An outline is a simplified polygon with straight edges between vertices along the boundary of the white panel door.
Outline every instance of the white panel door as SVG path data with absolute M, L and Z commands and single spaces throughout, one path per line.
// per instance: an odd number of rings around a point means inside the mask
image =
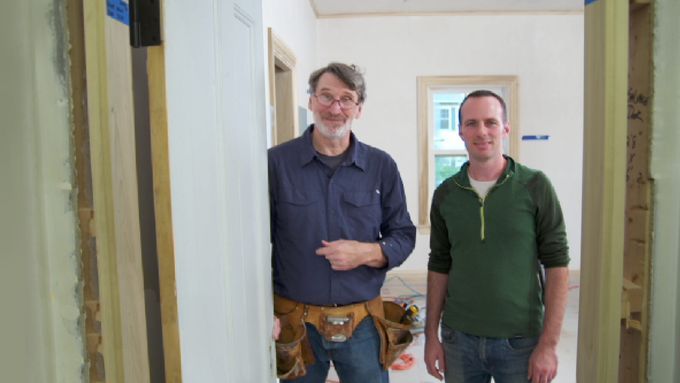
M 273 382 L 274 378 L 271 357 L 271 270 L 268 214 L 263 44 L 260 0 L 209 0 L 177 1 L 167 0 L 164 5 L 164 43 L 166 51 L 166 73 L 169 153 L 171 185 L 173 234 L 175 241 L 177 296 L 182 382 Z

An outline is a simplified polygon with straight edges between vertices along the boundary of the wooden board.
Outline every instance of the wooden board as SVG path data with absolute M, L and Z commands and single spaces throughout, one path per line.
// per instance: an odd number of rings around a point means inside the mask
M 165 76 L 165 55 L 163 46 L 148 48 L 148 65 L 149 97 L 154 195 L 154 202 L 156 237 L 158 260 L 164 359 L 165 369 L 165 383 L 178 383 L 182 382 L 181 371 L 181 360 L 177 305 L 175 269 L 175 255 L 173 231 L 169 164 Z
M 628 2 L 610 2 L 601 0 L 589 3 L 585 9 L 585 77 L 583 207 L 581 281 L 577 371 L 577 382 L 616 382 L 618 376 L 620 325 L 624 222 L 626 131 L 626 90 L 628 39 Z
M 623 277 L 641 287 L 635 294 L 624 287 L 624 303 L 631 309 L 622 324 L 620 353 L 621 361 L 619 370 L 620 382 L 646 382 L 647 348 L 649 327 L 648 318 L 650 248 L 651 242 L 651 220 L 652 202 L 651 197 L 652 181 L 650 173 L 650 145 L 652 125 L 651 117 L 652 87 L 651 83 L 652 73 L 652 17 L 650 5 L 632 2 L 630 12 L 629 49 L 629 66 L 627 100 L 628 113 L 626 180 L 626 206 L 625 239 Z M 629 323 L 638 323 L 640 328 L 636 331 L 631 330 Z
M 100 287 L 103 356 L 107 382 L 149 382 L 149 373 L 139 221 L 132 93 L 131 58 L 127 25 L 107 16 L 106 2 L 83 1 L 86 55 L 88 107 L 92 174 L 95 214 L 94 219 L 97 238 L 97 262 Z
M 87 111 L 87 88 L 85 60 L 83 5 L 81 0 L 67 0 L 69 33 L 71 48 L 69 52 L 71 64 L 70 68 L 71 80 L 71 92 L 73 103 L 73 114 L 76 179 L 78 192 L 78 218 L 80 234 L 80 255 L 82 267 L 82 276 L 85 317 L 84 329 L 86 341 L 85 345 L 88 364 L 88 381 L 92 383 L 104 382 L 105 378 L 105 365 L 103 360 L 102 335 L 100 316 L 99 280 L 97 271 L 96 232 L 94 228 L 94 207 L 92 191 L 92 182 L 89 129 Z

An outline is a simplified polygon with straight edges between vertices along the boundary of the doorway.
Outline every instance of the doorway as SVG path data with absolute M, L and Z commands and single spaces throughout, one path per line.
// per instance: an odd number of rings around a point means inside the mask
M 272 28 L 268 28 L 269 92 L 270 92 L 272 131 L 270 139 L 273 146 L 291 140 L 300 134 L 296 130 L 298 123 L 298 115 L 296 107 L 295 74 L 296 57 L 290 48 L 272 31 Z

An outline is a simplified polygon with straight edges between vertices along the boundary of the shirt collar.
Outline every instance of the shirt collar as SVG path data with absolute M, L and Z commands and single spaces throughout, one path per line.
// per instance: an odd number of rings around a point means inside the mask
M 459 172 L 455 176 L 459 184 L 469 187 L 471 185 L 468 173 L 469 161 L 466 161 L 462 166 Z M 507 155 L 503 154 L 503 156 L 507 161 L 506 167 L 503 172 L 496 182 L 514 174 L 516 165 L 514 159 Z
M 350 132 L 350 143 L 349 152 L 345 162 L 356 166 L 362 170 L 365 170 L 366 166 L 367 149 L 366 149 L 365 145 L 358 141 L 353 132 Z M 300 150 L 299 159 L 300 166 L 305 166 L 317 157 L 316 149 L 315 151 L 312 140 L 312 133 L 314 128 L 314 124 L 311 124 L 306 130 L 303 135 L 302 141 L 304 144 L 303 150 Z

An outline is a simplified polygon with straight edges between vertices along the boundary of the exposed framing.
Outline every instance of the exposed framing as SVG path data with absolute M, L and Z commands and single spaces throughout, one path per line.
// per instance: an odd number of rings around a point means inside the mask
M 153 169 L 154 203 L 157 252 L 158 258 L 159 281 L 165 374 L 165 383 L 181 383 L 182 379 L 181 370 L 181 350 L 180 345 L 176 286 L 174 241 L 173 230 L 169 160 L 168 133 L 165 79 L 165 59 L 164 46 L 148 47 L 148 57 L 147 66 L 148 70 L 152 165 Z
M 630 7 L 628 94 L 628 114 L 626 186 L 626 194 L 623 266 L 622 322 L 620 346 L 619 383 L 647 382 L 648 363 L 650 278 L 652 231 L 652 214 L 654 202 L 652 198 L 653 180 L 650 172 L 652 125 L 653 80 L 652 67 L 653 41 L 652 36 L 653 8 L 649 2 L 631 2 Z
M 87 109 L 89 126 L 94 213 L 94 232 L 96 236 L 97 265 L 99 282 L 101 331 L 101 352 L 106 367 L 105 382 L 149 382 L 150 377 L 149 370 L 139 223 L 138 211 L 131 78 L 131 60 L 127 26 L 108 17 L 105 2 L 83 1 L 83 11 L 87 89 Z
M 429 201 L 434 190 L 429 190 L 429 175 L 431 166 L 430 161 L 432 154 L 430 140 L 429 117 L 432 113 L 432 106 L 429 102 L 432 90 L 452 87 L 487 86 L 497 86 L 509 88 L 509 96 L 507 100 L 510 127 L 509 144 L 511 157 L 519 159 L 519 101 L 518 78 L 514 76 L 422 76 L 417 78 L 417 107 L 419 162 L 419 215 L 418 226 L 420 233 L 428 234 L 430 229 L 429 214 Z
M 105 382 L 105 365 L 102 355 L 102 333 L 100 317 L 101 304 L 99 294 L 99 282 L 97 271 L 96 233 L 94 229 L 94 207 L 92 191 L 92 183 L 89 128 L 86 106 L 87 90 L 85 59 L 83 5 L 81 0 L 68 0 L 67 5 L 70 49 L 69 54 L 70 60 L 71 88 L 73 124 L 73 136 L 75 151 L 75 162 L 77 187 L 78 225 L 80 233 L 79 243 L 80 247 L 83 294 L 84 304 L 82 308 L 84 312 L 85 350 L 89 364 L 87 373 L 88 381 L 92 383 Z

